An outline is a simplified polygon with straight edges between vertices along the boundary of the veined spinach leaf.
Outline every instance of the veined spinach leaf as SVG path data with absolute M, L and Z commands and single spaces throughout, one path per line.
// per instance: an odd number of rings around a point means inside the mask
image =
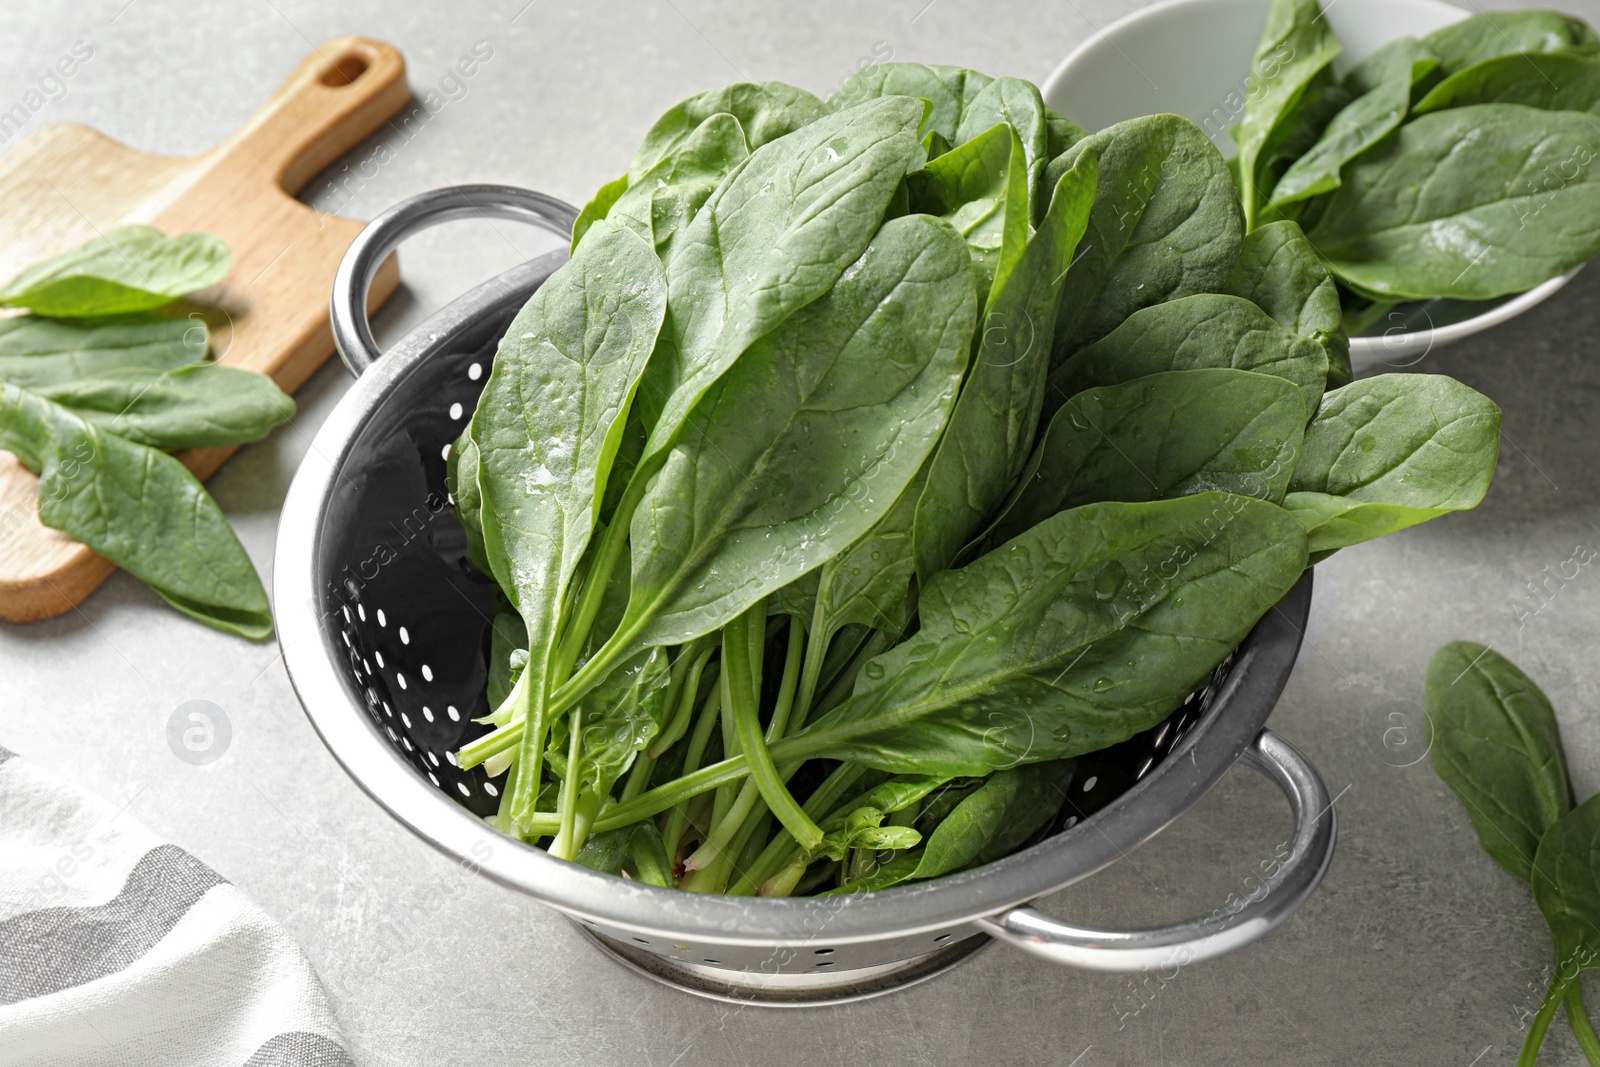
M 1532 881 L 1534 899 L 1551 931 L 1558 962 L 1550 993 L 1557 1001 L 1565 995 L 1567 986 L 1575 987 L 1581 970 L 1600 968 L 1600 793 L 1558 819 L 1541 840 L 1533 862 Z M 1577 1005 L 1568 1000 L 1569 1015 Z M 1574 1018 L 1573 1027 L 1576 1033 L 1580 1025 Z
M 1000 271 L 1003 247 L 1011 246 L 1018 255 L 1028 240 L 1030 224 L 1026 211 L 1007 210 L 1017 184 L 1027 180 L 1022 147 L 1009 127 L 1001 123 L 930 161 L 922 169 L 906 177 L 912 209 L 947 220 L 962 235 L 971 251 L 979 303 L 986 303 Z
M 1048 166 L 1045 179 L 1051 186 L 1082 155 L 1091 151 L 1099 157 L 1099 181 L 1088 227 L 1063 291 L 1052 364 L 1057 366 L 1079 348 L 1099 340 L 1140 309 L 1188 295 L 1221 291 L 1235 267 L 1242 231 L 1238 199 L 1225 162 L 1203 132 L 1183 118 L 1168 115 L 1129 120 L 1083 138 Z
M 1137 502 L 1171 498 L 1204 491 L 1223 491 L 1281 503 L 1294 469 L 1306 420 L 1302 396 L 1294 384 L 1276 376 L 1229 369 L 1200 369 L 1151 374 L 1117 385 L 1087 390 L 1069 399 L 1056 413 L 1029 460 L 1015 493 L 989 536 L 990 544 L 1007 541 L 1061 510 L 1103 501 Z
M 1325 350 L 1328 360 L 1328 387 L 1335 388 L 1352 380 L 1348 341 L 1337 285 L 1297 223 L 1281 221 L 1260 226 L 1244 237 L 1237 263 L 1224 292 L 1253 302 L 1287 330 L 1316 341 Z
M 0 382 L 0 446 L 16 454 L 23 464 L 40 476 L 38 513 L 41 523 L 66 533 L 146 583 L 176 609 L 211 626 L 255 640 L 265 639 L 273 631 L 269 604 L 253 565 L 212 498 L 181 462 L 157 450 L 106 433 L 66 409 L 7 383 Z
M 1416 115 L 1476 104 L 1499 103 L 1517 104 L 1548 110 L 1561 110 L 1600 113 L 1600 60 L 1586 56 L 1559 52 L 1555 53 L 1518 53 L 1490 58 L 1451 75 L 1432 89 L 1413 109 Z
M 668 313 L 659 350 L 639 390 L 650 431 L 640 469 L 652 473 L 702 396 L 752 342 L 831 289 L 846 267 L 857 260 L 876 232 L 884 210 L 919 148 L 914 135 L 923 110 L 919 101 L 895 96 L 826 116 L 755 151 L 713 194 L 683 232 L 668 266 Z
M 1097 176 L 1096 157 L 1085 153 L 1058 180 L 1048 215 L 1023 251 L 1009 277 L 1000 277 L 987 305 L 973 363 L 930 467 L 914 516 L 913 541 L 918 579 L 923 581 L 948 566 L 1005 496 L 1031 449 L 1043 403 L 1051 336 L 1062 285 L 1086 227 L 1095 195 Z
M 68 252 L 28 268 L 0 289 L 0 306 L 26 308 L 39 315 L 55 317 L 103 316 L 142 311 L 168 304 L 182 295 L 219 283 L 231 267 L 231 255 L 225 242 L 210 233 L 195 232 L 167 237 L 151 226 L 131 225 L 113 229 Z
M 1270 191 L 1270 206 L 1275 209 L 1331 191 L 1339 185 L 1341 169 L 1396 129 L 1407 116 L 1413 85 L 1439 65 L 1421 43 L 1412 38 L 1401 38 L 1387 45 L 1351 74 L 1356 84 L 1372 83 L 1372 88 L 1356 98 L 1333 117 L 1313 146 L 1295 159 Z
M 1591 116 L 1575 112 L 1545 111 L 1514 104 L 1484 104 L 1450 109 L 1422 116 L 1401 126 L 1396 135 L 1352 163 L 1309 238 L 1341 281 L 1382 300 L 1433 298 L 1486 299 L 1527 289 L 1600 253 L 1600 182 L 1591 163 L 1600 153 L 1600 138 Z
M 171 370 L 123 369 L 106 371 L 102 375 L 38 388 L 38 395 L 67 408 L 105 432 L 166 451 L 238 444 L 262 439 L 273 428 L 291 419 L 295 412 L 295 404 L 267 375 L 203 362 Z
M 628 175 L 630 182 L 637 183 L 660 162 L 677 152 L 702 124 L 714 115 L 729 114 L 737 120 L 745 136 L 748 150 L 753 151 L 820 119 L 828 110 L 827 105 L 805 90 L 777 81 L 759 83 L 741 82 L 702 92 L 679 103 L 662 115 L 646 134 L 630 164 Z
M 1031 224 L 1040 221 L 1047 205 L 1041 197 L 1037 205 L 1031 205 L 1043 181 L 1045 168 L 1050 159 L 1050 138 L 1045 107 L 1037 87 L 1025 80 L 1012 77 L 1000 77 L 984 86 L 964 110 L 959 121 L 953 143 L 958 146 L 1002 123 L 1010 126 L 1022 148 L 1026 170 L 1026 195 L 1031 204 L 1027 219 Z
M 1460 798 L 1486 852 L 1512 874 L 1526 882 L 1533 882 L 1535 855 L 1546 832 L 1572 808 L 1573 798 L 1557 722 L 1548 700 L 1535 683 L 1506 658 L 1479 644 L 1457 640 L 1440 648 L 1427 669 L 1427 712 L 1434 730 L 1429 751 L 1436 773 Z
M 1498 456 L 1500 411 L 1490 400 L 1461 383 L 1441 375 L 1387 374 L 1361 380 L 1329 393 L 1308 428 L 1284 505 L 1307 526 L 1312 552 L 1326 552 L 1411 526 L 1449 512 L 1475 507 L 1487 490 Z
M 1263 164 L 1275 154 L 1290 154 L 1272 143 L 1289 138 L 1297 106 L 1342 49 L 1327 22 L 1317 0 L 1272 0 L 1250 73 L 1250 87 L 1243 114 L 1233 137 L 1238 147 L 1240 186 L 1246 229 L 1251 230 L 1274 185 Z
M 975 791 L 967 795 L 927 838 L 921 858 L 907 880 L 934 877 L 978 863 L 989 863 L 1012 852 L 1054 819 L 1066 798 L 1066 789 L 1072 778 L 1072 761 L 1052 760 L 995 772 Z
M 994 79 L 975 71 L 959 67 L 905 63 L 880 63 L 858 70 L 828 99 L 828 106 L 835 111 L 844 110 L 882 97 L 893 96 L 910 96 L 927 101 L 931 108 L 919 131 L 919 136 L 929 132 L 936 133 L 948 143 L 954 144 L 964 115 L 975 99 Z
M 1441 28 L 1423 38 L 1423 42 L 1440 61 L 1441 68 L 1446 75 L 1454 74 L 1482 61 L 1505 54 L 1567 52 L 1587 55 L 1600 52 L 1600 41 L 1590 27 L 1580 20 L 1551 11 L 1510 11 L 1477 14 Z
M 913 215 L 885 223 L 865 252 L 821 299 L 804 308 L 759 342 L 709 389 L 633 518 L 633 595 L 617 636 L 629 650 L 690 640 L 723 625 L 758 600 L 817 566 L 861 534 L 887 509 L 928 455 L 948 416 L 966 359 L 975 312 L 968 252 L 951 226 L 927 216 Z
M 615 204 L 629 188 L 629 176 L 625 174 L 620 177 L 604 184 L 583 207 L 575 221 L 569 246 L 569 253 L 576 248 L 578 244 L 593 224 L 605 218 Z
M 614 201 L 606 217 L 629 227 L 650 242 L 662 257 L 669 257 L 672 239 L 686 226 L 721 181 L 749 155 L 744 133 L 734 115 L 724 113 L 711 116 Z
M 636 384 L 655 344 L 665 311 L 666 284 L 660 262 L 647 242 L 628 229 L 609 222 L 597 224 L 570 260 L 542 285 L 509 326 L 471 424 L 477 451 L 482 530 L 491 571 L 517 608 L 527 629 L 529 660 L 508 700 L 517 702 L 511 718 L 525 722 L 519 761 L 523 766 L 508 797 L 515 818 L 531 811 L 539 783 L 538 769 L 546 725 L 544 711 L 558 621 L 570 581 L 590 538 Z
M 1052 407 L 1086 388 L 1123 382 L 1159 371 L 1222 367 L 1277 375 L 1300 387 L 1307 411 L 1315 411 L 1327 379 L 1328 361 L 1325 348 L 1312 339 L 1290 333 L 1250 300 L 1222 294 L 1205 294 L 1186 297 L 1137 311 L 1109 335 L 1078 354 L 1051 374 Z
M 479 465 L 477 444 L 472 437 L 472 430 L 470 425 L 453 444 L 446 462 L 446 488 L 454 507 L 454 513 L 466 536 L 465 557 L 470 564 L 486 575 L 494 575 L 493 566 L 489 560 L 485 544 L 482 517 L 482 499 L 479 483 Z M 498 702 L 491 700 L 491 708 L 498 707 Z
M 914 766 L 927 775 L 980 775 L 1019 764 L 1076 755 L 1114 744 L 1159 721 L 1238 644 L 1251 627 L 1298 579 L 1307 561 L 1304 533 L 1292 517 L 1274 505 L 1242 497 L 1206 492 L 1174 500 L 1139 504 L 1101 503 L 1059 513 L 965 567 L 936 575 L 921 592 L 919 632 L 866 665 L 848 702 L 771 748 L 777 760 L 824 755 L 886 769 Z
M 204 360 L 209 347 L 209 331 L 203 320 L 142 313 L 91 319 L 61 319 L 29 315 L 0 318 L 0 379 L 28 389 L 58 385 L 123 369 L 171 370 Z

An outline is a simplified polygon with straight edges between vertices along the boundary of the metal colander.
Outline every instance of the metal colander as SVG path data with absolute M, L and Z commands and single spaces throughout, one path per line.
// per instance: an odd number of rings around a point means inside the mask
M 1287 918 L 1318 884 L 1333 853 L 1335 814 L 1315 768 L 1263 726 L 1293 666 L 1310 601 L 1309 574 L 1253 631 L 1207 684 L 1154 729 L 1080 761 L 1055 832 L 1031 847 L 978 869 L 877 893 L 789 900 L 709 896 L 647 886 L 572 865 L 494 831 L 479 818 L 497 808 L 496 784 L 480 771 L 456 768 L 451 753 L 487 728 L 471 721 L 487 713 L 484 674 L 494 586 L 465 562 L 465 538 L 445 495 L 445 456 L 473 410 L 503 330 L 533 291 L 565 260 L 561 251 L 526 262 L 452 302 L 379 358 L 364 313 L 368 283 L 381 260 L 411 233 L 447 219 L 495 216 L 569 232 L 574 209 L 540 194 L 503 186 L 462 186 L 416 196 L 376 219 L 351 246 L 336 280 L 332 303 L 334 335 L 356 382 L 319 432 L 290 490 L 280 524 L 274 582 L 279 639 L 293 684 L 310 719 L 339 762 L 376 801 L 430 844 L 484 875 L 563 911 L 594 941 L 628 966 L 700 995 L 775 1005 L 837 1002 L 887 991 L 932 976 L 996 938 L 1074 967 L 1132 971 L 1208 958 L 1250 943 Z M 1189 922 L 1138 931 L 1090 930 L 1047 917 L 1028 902 L 1096 872 L 1144 842 L 1183 813 L 1240 759 L 1280 785 L 1296 819 L 1287 859 L 1247 898 Z

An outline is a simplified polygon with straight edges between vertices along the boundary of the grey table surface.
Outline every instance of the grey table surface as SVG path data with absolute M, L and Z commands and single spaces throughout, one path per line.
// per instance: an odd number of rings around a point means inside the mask
M 1555 298 L 1517 321 L 1428 356 L 1416 371 L 1452 373 L 1504 406 L 1504 442 L 1497 480 L 1481 508 L 1343 553 L 1320 567 L 1309 640 L 1272 723 L 1315 760 L 1338 799 L 1342 837 L 1327 881 L 1296 918 L 1261 944 L 1164 980 L 1072 972 L 997 946 L 932 983 L 859 1005 L 799 1012 L 744 1009 L 688 998 L 624 971 L 598 954 L 555 912 L 462 873 L 386 817 L 337 768 L 302 715 L 274 646 L 233 640 L 179 617 L 137 582 L 119 573 L 77 611 L 44 623 L 0 626 L 0 742 L 102 794 L 239 885 L 296 936 L 320 971 L 362 1064 L 1120 1064 L 1409 1064 L 1454 1067 L 1512 1063 L 1552 961 L 1547 935 L 1525 889 L 1483 855 L 1458 803 L 1418 756 L 1424 665 L 1443 641 L 1471 637 L 1512 655 L 1545 687 L 1557 708 L 1580 797 L 1600 789 L 1600 676 L 1595 667 L 1600 581 L 1591 565 L 1538 602 L 1527 592 L 1583 546 L 1600 546 L 1599 270 L 1589 269 Z M 183 154 L 207 147 L 240 123 L 315 43 L 345 32 L 380 37 L 403 50 L 416 94 L 435 91 L 443 106 L 413 130 L 386 129 L 309 186 L 304 198 L 325 209 L 367 218 L 401 197 L 443 184 L 490 181 L 529 185 L 577 203 L 621 168 L 648 123 L 671 102 L 724 80 L 780 78 L 825 93 L 862 63 L 886 58 L 950 62 L 1041 81 L 1065 53 L 1138 4 L 1129 0 L 896 0 L 875 4 L 508 0 L 402 4 L 378 0 L 8 0 L 0 51 L 0 111 L 19 100 L 79 40 L 94 54 L 30 122 L 83 121 L 144 150 Z M 1124 862 L 1050 900 L 1048 909 L 1089 923 L 1143 925 L 1205 911 L 1235 890 L 1286 831 L 1286 808 L 1268 785 L 1237 770 L 1179 824 Z M 210 485 L 265 577 L 271 573 L 277 511 L 310 438 L 349 384 L 336 361 L 304 387 L 296 420 L 232 460 Z M 395 338 L 457 292 L 545 246 L 516 228 L 461 225 L 420 238 L 401 255 L 407 284 L 378 319 L 380 340 Z M 233 727 L 227 754 L 200 768 L 174 758 L 164 732 L 175 707 L 195 698 L 220 705 Z M 1544 1063 L 1581 1062 L 1569 1034 L 1553 1028 Z M 470 80 L 451 71 L 474 48 L 491 52 Z M 1397 721 L 1414 724 L 1409 749 L 1383 737 Z M 1600 23 L 1600 2 L 1563 0 L 1568 9 Z

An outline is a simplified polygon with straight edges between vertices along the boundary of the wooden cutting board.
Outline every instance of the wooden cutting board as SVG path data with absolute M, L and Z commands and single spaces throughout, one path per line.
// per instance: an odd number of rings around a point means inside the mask
M 293 199 L 299 188 L 396 114 L 410 99 L 401 55 L 389 45 L 359 37 L 340 37 L 318 46 L 244 125 L 212 150 L 185 159 L 139 153 L 84 126 L 63 123 L 43 127 L 0 158 L 0 281 L 118 225 L 146 222 L 169 234 L 201 229 L 221 236 L 232 249 L 232 269 L 223 282 L 176 309 L 202 315 L 213 328 L 213 349 L 223 363 L 268 374 L 291 393 L 334 352 L 328 319 L 329 291 L 338 261 L 363 224 L 317 211 Z M 29 621 L 62 614 L 83 600 L 114 570 L 114 565 L 36 519 L 37 479 L 6 452 L 0 452 L 0 620 Z M 202 480 L 215 471 L 234 449 L 215 448 L 179 453 L 179 458 Z M 370 307 L 375 308 L 398 284 L 397 262 L 391 255 L 372 286 Z

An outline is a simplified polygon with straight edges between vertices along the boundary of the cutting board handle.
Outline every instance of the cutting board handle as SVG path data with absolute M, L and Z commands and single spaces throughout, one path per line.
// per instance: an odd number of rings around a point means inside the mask
M 213 150 L 218 155 L 246 162 L 292 195 L 326 167 L 380 127 L 410 99 L 403 58 L 395 48 L 360 35 L 335 37 L 314 49 L 249 120 Z

